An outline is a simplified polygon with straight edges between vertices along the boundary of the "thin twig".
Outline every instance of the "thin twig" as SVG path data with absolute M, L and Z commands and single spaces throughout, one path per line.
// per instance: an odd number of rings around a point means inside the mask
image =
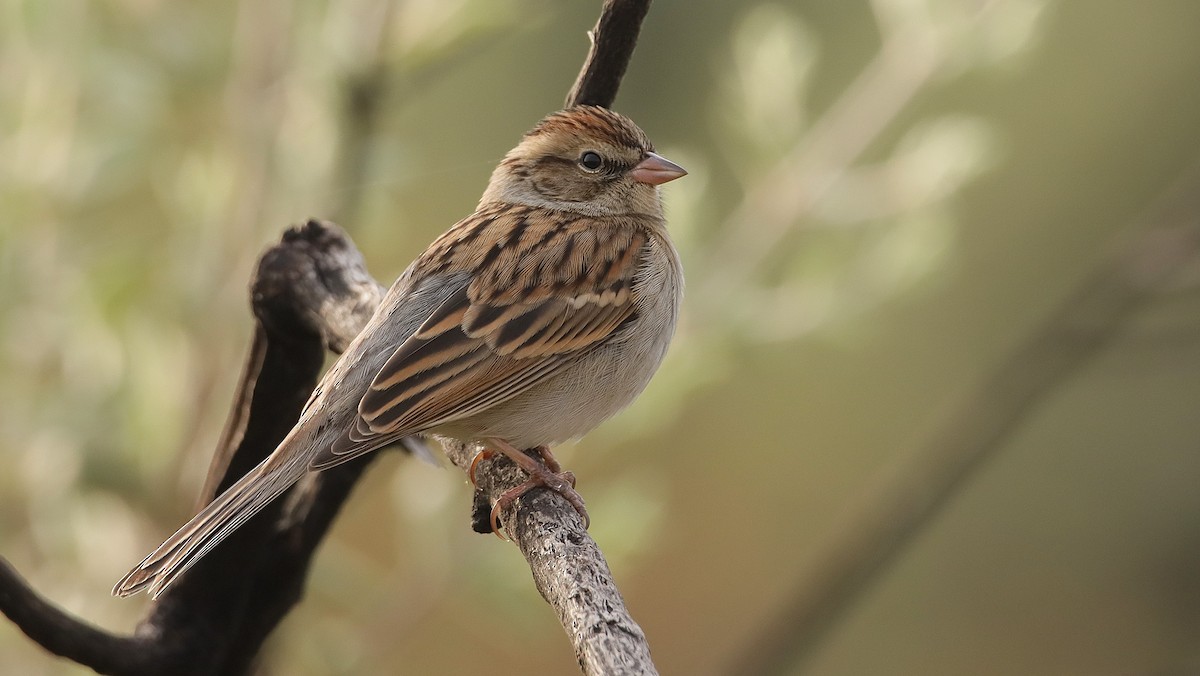
M 727 673 L 759 675 L 793 673 L 858 597 L 940 511 L 974 472 L 1000 449 L 1036 408 L 1106 348 L 1138 310 L 1146 306 L 1170 278 L 1200 255 L 1200 168 L 1199 164 L 1156 202 L 1135 239 L 1104 264 L 1020 347 L 1008 356 L 927 446 L 884 471 L 813 549 L 815 553 L 801 572 L 796 591 L 781 612 L 764 625 L 761 636 L 740 654 Z
M 623 77 L 635 49 L 642 22 L 649 9 L 650 0 L 606 0 L 600 17 L 594 29 L 588 33 L 591 45 L 584 64 L 566 99 L 566 107 L 578 105 L 594 105 L 609 108 L 614 102 Z

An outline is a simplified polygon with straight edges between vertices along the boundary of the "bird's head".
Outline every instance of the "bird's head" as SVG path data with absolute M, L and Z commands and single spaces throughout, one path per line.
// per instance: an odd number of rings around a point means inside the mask
M 687 174 L 683 168 L 653 152 L 652 144 L 643 131 L 628 118 L 604 108 L 593 106 L 577 106 L 549 115 L 528 132 L 517 147 L 510 151 L 494 172 L 481 203 L 499 202 L 529 205 L 595 216 L 633 214 L 659 215 L 662 210 L 656 186 Z

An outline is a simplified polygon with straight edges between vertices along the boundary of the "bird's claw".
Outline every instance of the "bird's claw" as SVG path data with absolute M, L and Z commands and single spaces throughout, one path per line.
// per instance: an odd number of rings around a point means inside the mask
M 502 445 L 498 444 L 499 452 L 511 458 L 530 474 L 530 478 L 513 488 L 502 493 L 491 508 L 490 521 L 493 532 L 502 539 L 510 539 L 505 536 L 500 525 L 500 513 L 524 494 L 534 488 L 545 487 L 557 493 L 567 500 L 582 518 L 585 530 L 590 527 L 590 518 L 582 498 L 575 489 L 577 477 L 571 472 L 562 470 L 561 466 L 545 445 L 534 449 L 543 462 L 539 463 L 527 455 L 513 448 L 511 452 Z M 480 461 L 494 456 L 496 451 L 486 450 L 476 455 L 471 464 L 470 473 L 472 483 L 475 484 L 475 468 Z

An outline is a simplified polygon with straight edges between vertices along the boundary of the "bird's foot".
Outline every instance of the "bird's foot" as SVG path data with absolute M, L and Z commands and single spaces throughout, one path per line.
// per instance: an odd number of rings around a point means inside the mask
M 540 462 L 502 440 L 492 439 L 487 442 L 495 451 L 484 450 L 473 459 L 470 473 L 474 484 L 474 471 L 478 462 L 489 457 L 493 457 L 498 452 L 510 458 L 530 475 L 529 479 L 517 486 L 501 494 L 493 506 L 490 517 L 491 526 L 494 533 L 504 539 L 499 522 L 499 515 L 504 509 L 531 489 L 545 487 L 559 494 L 571 504 L 579 514 L 583 521 L 585 530 L 590 526 L 590 520 L 583 499 L 575 489 L 576 481 L 574 474 L 568 471 L 563 471 L 561 465 L 551 453 L 548 447 L 544 446 L 533 449 L 542 458 Z M 486 452 L 491 454 L 483 457 Z

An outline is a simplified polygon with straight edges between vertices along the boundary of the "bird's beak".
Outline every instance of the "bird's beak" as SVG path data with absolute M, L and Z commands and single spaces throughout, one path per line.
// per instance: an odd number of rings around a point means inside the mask
M 630 174 L 635 181 L 652 185 L 659 185 L 686 175 L 687 171 L 678 165 L 663 157 L 653 152 L 648 152 L 647 157 L 632 169 Z

